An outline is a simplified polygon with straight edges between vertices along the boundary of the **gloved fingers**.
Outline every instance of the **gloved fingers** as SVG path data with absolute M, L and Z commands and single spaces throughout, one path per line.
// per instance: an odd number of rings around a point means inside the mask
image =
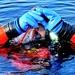
M 42 16 L 40 12 L 34 11 L 33 12 L 29 12 L 30 15 L 34 17 L 37 21 L 39 24 L 39 22 L 45 27 L 46 24 L 47 26 L 47 23 Z
M 51 20 L 52 19 L 56 19 L 56 17 L 58 21 L 59 20 L 60 22 L 61 18 L 55 11 L 54 11 L 49 8 L 38 7 L 37 6 L 36 11 L 41 13 L 45 15 L 47 18 Z
M 41 7 L 37 7 L 36 10 L 36 11 L 46 15 L 51 15 L 55 13 L 57 13 L 53 11 L 49 8 L 43 7 L 45 8 Z
M 24 19 L 25 19 L 25 23 L 26 22 L 31 26 L 37 28 L 38 26 L 38 24 L 36 20 L 28 13 L 26 13 Z
M 45 22 L 46 21 L 48 24 L 49 20 L 51 20 L 52 16 L 54 16 L 54 14 L 52 12 L 49 8 L 45 8 L 45 7 L 43 8 L 43 7 L 38 7 L 36 8 L 36 12 L 40 12 L 41 13 L 41 15 Z M 50 10 L 50 11 L 49 10 Z M 51 11 L 51 12 L 50 12 Z
M 47 25 L 44 27 L 50 31 L 50 30 L 56 25 L 52 23 L 54 22 L 49 21 Z
M 44 20 L 40 22 L 45 28 L 48 23 Z
M 50 20 L 45 28 L 49 30 L 49 31 L 52 30 L 55 25 L 57 25 L 58 21 L 59 23 L 59 18 L 57 17 L 54 18 L 56 19 L 51 18 L 51 20 Z
M 28 13 L 38 21 L 42 21 L 43 19 L 43 17 L 42 17 L 40 12 L 35 11 L 31 11 Z
M 26 31 L 28 28 L 28 23 L 27 23 L 23 21 L 21 27 L 22 29 Z

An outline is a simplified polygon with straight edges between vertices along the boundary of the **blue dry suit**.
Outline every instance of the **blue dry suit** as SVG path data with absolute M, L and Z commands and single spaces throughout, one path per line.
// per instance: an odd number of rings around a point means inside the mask
M 3 45 L 9 38 L 10 39 L 19 35 L 26 31 L 29 27 L 32 28 L 38 28 L 38 23 L 40 22 L 45 28 L 46 29 L 50 31 L 51 32 L 53 32 L 58 35 L 59 39 L 59 40 L 64 39 L 70 40 L 74 34 L 75 32 L 73 27 L 63 21 L 59 15 L 54 11 L 49 8 L 44 8 L 46 7 L 42 8 L 44 7 L 36 7 L 35 10 L 31 10 L 23 15 L 19 18 L 12 22 L 7 24 L 8 25 L 4 25 L 3 28 L 4 37 L 2 38 L 8 38 L 6 39 L 4 39 Z M 33 75 L 31 74 L 36 75 L 43 75 L 40 73 L 38 73 L 30 71 L 25 74 L 27 75 Z M 53 68 L 54 68 L 58 69 L 55 67 L 58 67 L 60 64 L 58 64 L 59 62 L 58 61 L 54 62 L 52 61 Z M 2 36 L 1 33 L 0 36 Z M 1 45 L 2 43 L 3 42 L 0 43 Z M 70 29 L 70 33 L 69 31 Z M 58 66 L 56 66 L 57 64 Z

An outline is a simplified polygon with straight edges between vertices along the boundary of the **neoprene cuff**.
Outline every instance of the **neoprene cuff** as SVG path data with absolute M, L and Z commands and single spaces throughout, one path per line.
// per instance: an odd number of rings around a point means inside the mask
M 8 24 L 4 26 L 4 31 L 5 29 L 6 35 L 7 35 L 9 39 L 13 38 L 19 35 L 19 34 L 16 29 L 14 23 L 15 22 L 10 22 L 12 23 L 8 23 Z
M 66 40 L 70 40 L 73 35 L 75 32 L 75 28 L 67 23 L 65 22 L 63 22 L 63 24 L 59 32 L 57 33 L 61 41 L 62 39 Z

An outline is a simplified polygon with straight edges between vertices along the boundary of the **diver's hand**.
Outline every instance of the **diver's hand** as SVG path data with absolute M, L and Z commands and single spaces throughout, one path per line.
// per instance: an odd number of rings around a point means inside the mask
M 48 8 L 38 7 L 37 7 L 33 10 L 31 10 L 26 13 L 20 17 L 16 23 L 15 27 L 16 25 L 16 29 L 20 34 L 24 32 L 22 31 L 26 31 L 28 28 L 28 26 L 36 28 L 38 27 L 38 23 L 40 23 L 46 28 L 44 29 L 48 29 L 50 31 L 55 27 L 57 27 L 53 30 L 56 31 L 60 30 L 60 29 L 62 25 L 62 24 L 57 25 L 61 20 L 61 18 L 57 13 L 52 10 Z
M 62 24 L 60 24 L 59 22 L 61 21 L 61 17 L 57 13 L 49 8 L 46 8 L 46 7 L 36 7 L 34 11 L 29 13 L 32 16 L 45 27 L 45 29 L 48 29 L 49 31 L 52 30 L 54 27 L 58 27 L 55 29 L 55 31 L 58 31 L 58 29 L 60 29 L 61 28 Z M 57 24 L 59 23 L 60 24 L 59 26 Z M 57 25 L 57 26 L 56 26 Z
M 28 13 L 23 14 L 20 18 L 15 21 L 15 25 L 16 29 L 20 34 L 24 32 L 29 28 L 27 27 L 34 28 L 32 27 L 37 28 L 38 26 L 38 24 L 34 17 L 32 17 L 29 13 L 33 12 L 31 11 L 26 12 Z

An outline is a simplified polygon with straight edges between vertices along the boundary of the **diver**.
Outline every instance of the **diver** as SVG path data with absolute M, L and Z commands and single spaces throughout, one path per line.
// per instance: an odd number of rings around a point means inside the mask
M 41 23 L 44 27 L 45 29 L 49 31 L 49 37 L 51 32 L 52 32 L 58 36 L 59 41 L 63 39 L 67 41 L 70 41 L 71 43 L 71 47 L 73 45 L 74 47 L 75 41 L 75 28 L 69 24 L 68 24 L 62 20 L 60 16 L 54 11 L 49 8 L 45 7 L 37 7 L 35 8 L 34 9 L 29 11 L 24 14 L 19 18 L 18 18 L 12 22 L 9 23 L 0 27 L 0 45 L 4 45 L 8 40 L 20 35 L 21 34 L 24 32 L 25 32 L 29 29 L 27 28 L 38 28 L 38 26 L 39 28 L 38 23 Z M 44 36 L 45 38 L 45 31 L 43 35 L 43 33 L 39 33 L 43 36 L 42 37 Z
M 75 48 L 75 28 L 69 24 L 63 21 L 61 17 L 54 11 L 49 8 L 45 7 L 38 7 L 34 8 L 34 9 L 27 12 L 20 17 L 15 20 L 14 21 L 0 27 L 0 46 L 2 46 L 7 43 L 8 40 L 16 37 L 20 35 L 25 32 L 30 28 L 32 29 L 33 28 L 37 28 L 37 31 L 41 36 L 42 37 L 48 38 L 47 37 L 47 36 L 51 39 L 48 41 L 52 40 L 56 40 L 56 39 L 61 42 L 66 41 L 67 43 L 67 40 L 69 44 L 70 42 L 70 46 L 73 50 L 74 52 Z M 49 32 L 47 33 L 44 31 L 40 32 L 40 30 L 38 28 L 39 28 L 38 23 L 42 24 L 44 28 Z M 51 36 L 54 34 L 58 36 L 55 38 L 53 37 L 55 36 Z M 63 51 L 62 49 L 61 53 Z M 68 51 L 67 49 L 66 53 Z

